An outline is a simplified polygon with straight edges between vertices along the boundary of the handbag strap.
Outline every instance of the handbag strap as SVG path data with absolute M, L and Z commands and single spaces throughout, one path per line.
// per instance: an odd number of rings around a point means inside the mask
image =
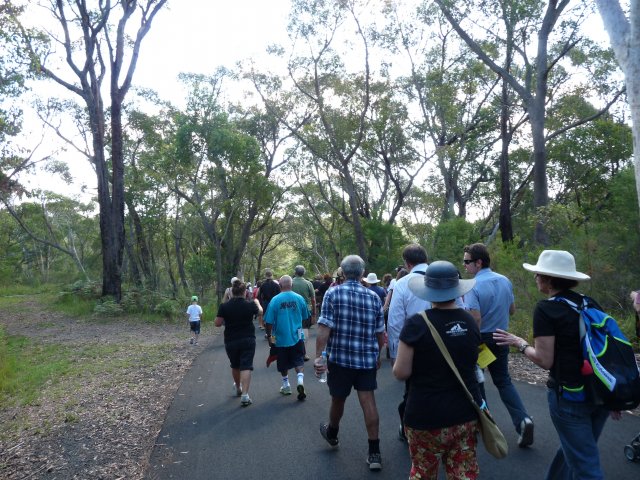
M 437 346 L 451 369 L 461 384 L 466 395 L 477 411 L 480 412 L 480 408 L 477 404 L 462 378 L 451 357 L 449 352 L 436 328 L 428 318 L 426 312 L 422 311 L 420 313 L 427 325 Z

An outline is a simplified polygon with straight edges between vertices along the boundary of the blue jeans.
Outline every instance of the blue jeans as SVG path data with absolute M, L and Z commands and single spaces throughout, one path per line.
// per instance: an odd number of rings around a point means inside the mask
M 557 452 L 547 472 L 546 480 L 600 480 L 604 478 L 600 464 L 597 442 L 609 415 L 608 411 L 602 407 L 585 402 L 573 402 L 559 397 L 556 391 L 548 389 L 548 402 L 551 419 L 558 434 L 562 446 Z
M 517 432 L 520 433 L 520 423 L 525 418 L 530 418 L 517 391 L 511 381 L 508 369 L 509 346 L 497 346 L 492 337 L 492 333 L 482 333 L 482 340 L 497 358 L 491 363 L 487 367 L 491 375 L 492 380 L 498 391 L 501 399 L 509 414 Z M 483 382 L 480 386 L 482 397 L 486 399 Z

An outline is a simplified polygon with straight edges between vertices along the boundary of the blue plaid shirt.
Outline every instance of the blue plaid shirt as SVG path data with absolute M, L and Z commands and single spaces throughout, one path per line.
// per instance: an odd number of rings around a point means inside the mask
M 346 368 L 359 369 L 369 369 L 376 368 L 379 351 L 377 334 L 384 332 L 384 319 L 381 301 L 377 294 L 354 280 L 348 280 L 343 284 L 328 290 L 324 298 L 318 323 L 326 326 L 331 330 L 327 346 L 329 361 Z

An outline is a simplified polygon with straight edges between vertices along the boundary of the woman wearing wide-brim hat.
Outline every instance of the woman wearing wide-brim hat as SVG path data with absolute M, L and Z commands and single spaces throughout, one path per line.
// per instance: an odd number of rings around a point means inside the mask
M 476 411 L 461 387 L 459 381 L 446 362 L 422 316 L 418 314 L 407 319 L 401 332 L 399 346 L 393 372 L 399 380 L 408 380 L 408 393 L 404 417 L 405 432 L 408 442 L 412 465 L 409 478 L 437 478 L 439 463 L 443 462 L 448 479 L 474 479 L 478 477 L 479 469 L 476 456 L 478 427 Z M 435 261 L 429 265 L 424 276 L 417 276 L 408 283 L 413 294 L 432 303 L 426 314 L 440 335 L 465 383 L 478 405 L 483 404 L 475 373 L 481 336 L 476 322 L 470 314 L 456 305 L 455 299 L 467 293 L 475 284 L 475 279 L 461 280 L 455 265 L 445 261 Z
M 576 270 L 575 259 L 570 252 L 557 250 L 544 250 L 535 265 L 524 263 L 523 268 L 534 273 L 536 285 L 540 292 L 549 297 L 537 303 L 533 314 L 533 330 L 534 344 L 530 345 L 523 339 L 502 330 L 495 331 L 494 338 L 499 345 L 512 345 L 537 365 L 549 371 L 548 385 L 548 399 L 550 415 L 561 444 L 547 472 L 546 479 L 604 479 L 600 463 L 597 442 L 610 412 L 592 401 L 586 388 L 582 371 L 583 363 L 579 326 L 581 320 L 579 314 L 564 302 L 554 301 L 554 297 L 563 297 L 578 305 L 582 304 L 583 296 L 573 290 L 581 281 L 590 280 L 589 276 Z M 620 418 L 619 412 L 612 412 L 613 418 Z M 600 308 L 594 300 L 593 306 Z

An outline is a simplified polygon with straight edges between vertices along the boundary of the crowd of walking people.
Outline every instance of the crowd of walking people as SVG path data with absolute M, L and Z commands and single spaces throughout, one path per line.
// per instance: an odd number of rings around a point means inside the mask
M 303 402 L 308 395 L 304 385 L 305 362 L 312 358 L 315 376 L 327 375 L 330 400 L 328 419 L 320 424 L 320 435 L 332 449 L 339 446 L 340 424 L 348 396 L 355 390 L 365 423 L 368 445 L 367 464 L 372 471 L 383 469 L 379 437 L 379 417 L 375 400 L 377 373 L 385 354 L 391 360 L 393 375 L 405 384 L 403 399 L 399 399 L 398 438 L 407 442 L 412 464 L 409 479 L 436 479 L 442 463 L 448 479 L 478 479 L 477 449 L 479 433 L 478 413 L 470 398 L 481 409 L 488 409 L 485 392 L 485 371 L 489 374 L 510 416 L 521 448 L 533 446 L 535 425 L 510 378 L 508 358 L 512 347 L 549 373 L 547 385 L 550 417 L 559 437 L 560 447 L 547 472 L 546 479 L 602 479 L 597 442 L 608 416 L 619 419 L 620 412 L 610 412 L 597 404 L 584 391 L 578 314 L 565 303 L 554 301 L 559 295 L 577 303 L 582 297 L 575 289 L 590 276 L 577 271 L 574 256 L 567 251 L 544 250 L 535 265 L 524 263 L 523 268 L 534 273 L 535 284 L 544 298 L 533 311 L 533 344 L 509 332 L 509 320 L 516 308 L 512 284 L 508 278 L 492 270 L 489 250 L 481 242 L 466 246 L 460 255 L 460 269 L 449 261 L 428 262 L 426 249 L 416 243 L 406 246 L 394 275 L 386 274 L 380 280 L 375 272 L 367 272 L 365 263 L 357 254 L 345 257 L 333 275 L 326 274 L 309 281 L 303 265 L 294 267 L 292 274 L 275 279 L 271 269 L 265 269 L 263 278 L 252 288 L 234 276 L 216 315 L 215 326 L 224 326 L 224 345 L 230 363 L 234 391 L 244 408 L 252 404 L 249 393 L 256 346 L 255 319 L 271 348 L 269 364 L 274 360 L 281 379 L 280 395 L 292 395 L 289 371 L 294 370 L 296 399 Z M 195 296 L 189 312 L 191 324 L 202 315 Z M 479 366 L 479 352 L 486 350 L 492 360 L 484 369 Z M 311 326 L 316 326 L 315 350 L 309 342 Z M 456 373 L 446 360 L 452 359 Z M 462 268 L 469 278 L 463 278 Z

